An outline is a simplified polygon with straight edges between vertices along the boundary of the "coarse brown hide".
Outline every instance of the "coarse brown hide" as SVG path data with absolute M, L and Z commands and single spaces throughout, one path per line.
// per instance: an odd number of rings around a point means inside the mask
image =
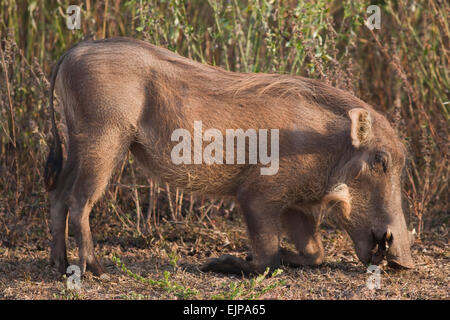
M 69 218 L 77 240 L 82 271 L 89 269 L 97 276 L 104 271 L 95 256 L 89 222 L 89 212 L 105 188 L 114 169 L 130 149 L 149 177 L 196 194 L 234 198 L 240 205 L 247 224 L 253 258 L 247 261 L 228 255 L 209 261 L 202 269 L 220 272 L 249 274 L 262 272 L 268 267 L 274 269 L 282 263 L 293 266 L 321 264 L 324 254 L 318 227 L 324 214 L 332 215 L 349 234 L 355 244 L 357 254 L 362 262 L 378 264 L 385 256 L 391 265 L 409 268 L 413 266 L 408 235 L 401 204 L 401 174 L 405 161 L 404 147 L 385 117 L 354 96 L 318 81 L 297 76 L 273 74 L 237 73 L 198 63 L 142 41 L 126 38 L 81 42 L 65 53 L 58 62 L 52 75 L 51 103 L 54 138 L 46 168 L 45 179 L 49 191 L 52 241 L 51 261 L 64 274 L 68 265 L 66 254 L 67 222 Z M 215 128 L 224 134 L 226 129 L 279 129 L 279 171 L 273 175 L 261 175 L 261 164 L 173 164 L 170 151 L 178 142 L 170 140 L 174 130 L 182 127 L 192 133 L 194 121 L 202 121 L 203 128 Z M 53 103 L 53 86 L 60 99 L 67 128 L 68 153 L 63 165 L 60 141 L 54 118 Z M 283 233 L 295 244 L 297 253 L 279 247 Z

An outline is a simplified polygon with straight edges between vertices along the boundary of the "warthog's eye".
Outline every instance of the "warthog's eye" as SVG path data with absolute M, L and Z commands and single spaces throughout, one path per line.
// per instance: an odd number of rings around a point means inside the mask
M 385 173 L 387 172 L 389 164 L 389 154 L 385 152 L 381 151 L 380 151 L 375 154 L 374 159 L 372 165 L 372 167 L 376 169 L 378 168 L 382 168 Z

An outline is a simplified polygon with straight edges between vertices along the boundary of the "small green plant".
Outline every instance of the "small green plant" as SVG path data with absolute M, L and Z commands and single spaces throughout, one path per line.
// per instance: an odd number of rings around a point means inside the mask
M 54 299 L 63 300 L 79 300 L 83 299 L 83 297 L 81 293 L 79 291 L 66 288 L 64 288 L 58 293 L 54 293 L 53 296 Z
M 187 299 L 198 294 L 198 291 L 194 289 L 188 288 L 175 282 L 170 280 L 171 273 L 168 271 L 163 271 L 163 278 L 159 280 L 152 279 L 143 277 L 133 272 L 129 269 L 122 263 L 118 257 L 113 256 L 112 259 L 121 270 L 129 276 L 142 283 L 154 287 L 158 287 L 164 290 L 169 294 L 173 295 L 181 299 Z
M 173 267 L 175 271 L 179 265 L 177 264 L 180 257 L 180 255 L 174 250 L 168 254 L 170 260 L 169 264 Z
M 266 293 L 278 287 L 284 286 L 286 284 L 286 280 L 279 280 L 275 282 L 268 285 L 264 285 L 265 280 L 267 280 L 269 273 L 269 269 L 268 267 L 264 273 L 254 278 L 247 280 L 243 281 L 239 281 L 223 282 L 221 286 L 229 290 L 221 294 L 216 295 L 212 296 L 212 299 L 217 300 L 233 300 L 237 299 L 250 300 L 254 300 L 259 298 Z M 284 271 L 280 269 L 276 269 L 271 275 L 270 277 L 273 278 L 281 274 Z

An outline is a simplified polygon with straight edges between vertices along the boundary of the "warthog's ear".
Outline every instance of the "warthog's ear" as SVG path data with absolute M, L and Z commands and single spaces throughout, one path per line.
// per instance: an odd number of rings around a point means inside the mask
M 322 200 L 321 207 L 321 215 L 337 206 L 341 209 L 342 216 L 348 220 L 350 217 L 351 208 L 350 195 L 347 184 L 341 183 L 334 186 L 325 196 Z
M 366 109 L 360 108 L 353 108 L 348 113 L 351 120 L 351 135 L 352 145 L 357 149 L 361 146 L 367 145 L 370 141 L 372 137 L 372 120 L 370 114 Z

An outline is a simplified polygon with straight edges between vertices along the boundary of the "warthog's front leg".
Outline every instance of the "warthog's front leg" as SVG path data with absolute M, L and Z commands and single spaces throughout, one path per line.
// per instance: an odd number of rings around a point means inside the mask
M 255 273 L 256 269 L 254 264 L 251 263 L 237 257 L 230 255 L 226 254 L 216 258 L 211 259 L 201 267 L 201 270 L 205 272 L 211 271 L 220 273 L 229 274 L 239 274 L 249 275 Z
M 296 268 L 300 267 L 301 266 L 316 266 L 320 264 L 322 262 L 317 262 L 318 260 L 316 255 L 305 255 L 301 253 L 294 252 L 290 250 L 285 248 L 281 248 L 280 250 L 281 264 L 285 266 Z
M 289 208 L 283 212 L 282 219 L 282 226 L 289 239 L 295 246 L 298 252 L 297 254 L 283 247 L 280 251 L 282 264 L 293 267 L 298 267 L 302 265 L 317 265 L 321 264 L 323 260 L 324 252 L 319 230 L 318 223 L 313 216 L 305 213 L 298 209 Z
M 280 256 L 279 252 L 280 234 L 280 221 L 279 216 L 281 209 L 279 205 L 275 203 L 267 202 L 265 198 L 251 193 L 241 193 L 238 199 L 247 224 L 249 236 L 253 253 L 252 261 L 246 261 L 242 259 L 228 255 L 224 255 L 219 258 L 212 259 L 201 269 L 204 271 L 213 271 L 222 273 L 247 274 L 258 274 L 263 273 L 268 268 L 273 271 L 280 266 Z

